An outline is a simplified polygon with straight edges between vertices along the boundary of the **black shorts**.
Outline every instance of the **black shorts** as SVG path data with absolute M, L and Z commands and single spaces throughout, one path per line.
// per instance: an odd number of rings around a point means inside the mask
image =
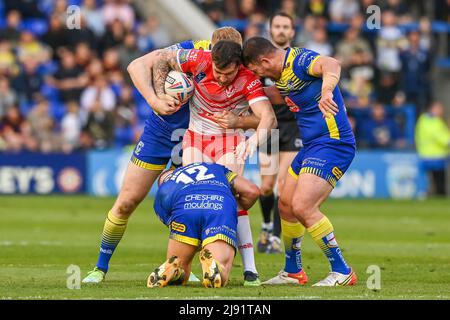
M 296 121 L 279 121 L 277 130 L 272 132 L 272 134 L 267 141 L 267 142 L 259 147 L 259 151 L 268 154 L 272 154 L 273 149 L 276 154 L 278 149 L 278 152 L 298 152 L 302 146 L 302 142 L 300 136 L 298 127 Z M 275 147 L 278 141 L 278 148 Z

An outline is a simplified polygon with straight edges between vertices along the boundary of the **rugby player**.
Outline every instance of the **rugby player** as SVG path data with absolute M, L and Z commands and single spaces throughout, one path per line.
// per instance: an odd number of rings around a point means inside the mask
M 136 208 L 147 195 L 154 182 L 171 159 L 172 151 L 179 143 L 176 135 L 183 136 L 177 131 L 187 129 L 189 121 L 189 108 L 188 103 L 182 106 L 178 105 L 177 100 L 166 95 L 161 99 L 157 99 L 152 84 L 152 66 L 156 56 L 163 49 L 153 51 L 131 62 L 128 67 L 128 71 L 134 84 L 153 110 L 149 117 L 146 121 L 144 131 L 134 150 L 129 164 L 118 196 L 113 206 L 107 215 L 102 234 L 98 260 L 95 268 L 83 279 L 83 283 L 98 283 L 103 281 L 108 270 L 110 260 L 126 229 L 129 218 Z M 171 46 L 167 50 L 176 50 L 180 48 L 191 49 L 203 49 L 208 50 L 221 39 L 225 39 L 242 43 L 241 34 L 236 30 L 229 27 L 217 29 L 213 34 L 211 41 L 207 40 L 194 41 L 190 40 Z
M 159 60 L 154 64 L 153 70 L 155 91 L 157 95 L 164 96 L 164 82 L 170 69 L 193 74 L 195 86 L 195 91 L 190 103 L 190 120 L 189 127 L 183 139 L 183 165 L 195 162 L 215 162 L 223 165 L 234 172 L 242 173 L 245 158 L 253 153 L 259 144 L 266 141 L 271 129 L 276 128 L 276 119 L 270 103 L 264 92 L 261 81 L 250 71 L 242 66 L 242 47 L 235 42 L 222 40 L 215 44 L 212 51 L 190 50 L 167 51 L 161 52 Z M 244 285 L 260 285 L 254 258 L 253 243 L 247 209 L 238 208 L 238 235 L 239 249 L 244 263 Z M 256 132 L 246 141 L 242 130 L 225 130 L 215 119 L 215 115 L 219 116 L 226 112 L 231 112 L 237 115 L 247 114 L 249 106 L 259 121 Z
M 167 260 L 150 274 L 147 281 L 147 287 L 163 287 L 169 284 L 185 284 L 189 278 L 192 261 L 197 251 L 201 248 L 199 257 L 203 272 L 202 282 L 205 287 L 221 287 L 226 285 L 235 255 L 237 243 L 236 235 L 237 225 L 237 205 L 234 195 L 243 209 L 249 209 L 255 202 L 260 194 L 257 186 L 244 178 L 232 172 L 222 165 L 210 163 L 193 163 L 174 170 L 168 170 L 161 175 L 158 182 L 159 188 L 155 198 L 154 209 L 159 218 L 170 230 L 170 236 L 167 251 Z
M 259 161 L 261 176 L 261 194 L 260 201 L 263 217 L 263 221 L 257 246 L 258 252 L 273 253 L 283 252 L 280 239 L 281 229 L 278 207 L 278 197 L 280 196 L 289 167 L 301 147 L 301 141 L 295 118 L 294 113 L 290 112 L 289 107 L 284 103 L 277 105 L 273 105 L 278 124 L 278 130 L 273 133 L 265 145 L 259 148 Z M 283 12 L 279 12 L 270 17 L 269 22 L 269 31 L 273 45 L 278 48 L 286 50 L 291 46 L 291 43 L 295 36 L 295 27 L 294 22 L 291 16 Z M 274 85 L 273 81 L 268 78 L 264 78 L 264 86 L 270 86 Z M 276 185 L 276 193 L 274 191 Z
M 336 239 L 333 226 L 330 221 L 320 210 L 320 206 L 328 197 L 337 182 L 350 166 L 355 154 L 355 139 L 347 117 L 343 99 L 338 87 L 341 67 L 338 61 L 330 57 L 320 55 L 304 48 L 290 48 L 286 51 L 275 47 L 269 40 L 259 37 L 253 37 L 245 42 L 243 49 L 244 64 L 257 75 L 261 77 L 268 77 L 276 81 L 276 85 L 267 90 L 274 103 L 282 103 L 283 99 L 295 114 L 303 142 L 303 147 L 290 166 L 279 202 L 281 224 L 286 256 L 284 269 L 275 277 L 265 282 L 269 284 L 292 283 L 303 284 L 307 282 L 307 277 L 302 267 L 301 258 L 301 243 L 306 229 L 327 257 L 331 265 L 331 273 L 313 286 L 346 286 L 355 284 L 357 280 L 354 270 L 346 263 Z

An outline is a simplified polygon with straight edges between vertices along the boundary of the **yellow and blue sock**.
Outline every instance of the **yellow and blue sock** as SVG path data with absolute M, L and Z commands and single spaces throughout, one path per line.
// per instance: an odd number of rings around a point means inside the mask
M 99 256 L 97 264 L 97 268 L 105 272 L 109 271 L 108 270 L 109 262 L 111 258 L 125 231 L 127 225 L 128 219 L 122 219 L 117 217 L 110 211 L 109 211 L 103 230 Z
M 351 270 L 347 264 L 342 254 L 334 235 L 334 229 L 331 223 L 328 218 L 325 216 L 312 226 L 307 229 L 310 234 L 315 242 L 317 243 L 328 259 L 331 265 L 331 270 L 334 272 L 338 272 L 344 274 L 349 274 Z
M 301 244 L 305 231 L 305 227 L 301 223 L 297 222 L 292 223 L 285 220 L 281 219 L 281 228 L 283 240 L 285 248 L 285 266 L 284 271 L 291 273 L 297 273 L 302 270 L 301 251 Z

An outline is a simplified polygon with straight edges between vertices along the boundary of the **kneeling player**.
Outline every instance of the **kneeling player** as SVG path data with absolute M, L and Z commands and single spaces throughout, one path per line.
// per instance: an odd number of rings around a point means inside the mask
M 240 206 L 247 210 L 255 203 L 259 196 L 259 190 L 256 185 L 229 170 L 222 165 L 209 163 L 194 163 L 177 169 L 164 172 L 159 179 L 159 186 L 154 205 L 155 212 L 163 223 L 170 228 L 170 237 L 167 252 L 167 260 L 150 274 L 147 283 L 147 287 L 163 287 L 169 284 L 183 284 L 187 282 L 190 274 L 192 261 L 198 248 L 202 248 L 199 256 L 203 272 L 203 278 L 202 282 L 205 287 L 223 287 L 227 282 L 236 250 L 237 206 L 235 194 Z

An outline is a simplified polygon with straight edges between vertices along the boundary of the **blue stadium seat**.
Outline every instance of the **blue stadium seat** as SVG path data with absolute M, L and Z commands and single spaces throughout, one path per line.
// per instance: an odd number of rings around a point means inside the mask
M 64 116 L 66 112 L 66 107 L 64 103 L 57 101 L 50 101 L 50 113 L 53 118 L 58 122 L 60 122 Z
M 119 127 L 115 129 L 114 136 L 114 146 L 117 147 L 123 147 L 128 145 L 133 144 L 134 133 L 131 127 Z
M 120 97 L 121 92 L 121 88 L 122 89 L 120 84 L 113 84 L 115 83 L 111 84 L 110 85 L 111 90 L 115 93 L 114 94 L 117 98 Z
M 58 89 L 55 88 L 44 83 L 41 88 L 40 92 L 48 101 L 53 102 L 58 102 L 60 101 Z
M 432 28 L 433 32 L 440 33 L 450 33 L 450 23 L 443 21 L 433 21 L 432 24 Z
M 4 11 L 5 7 L 4 9 L 4 1 L 2 0 L 0 0 L 0 17 L 4 17 L 5 12 Z
M 68 6 L 74 5 L 78 6 L 81 6 L 83 3 L 83 1 L 81 0 L 69 0 L 68 2 Z
M 38 36 L 41 36 L 47 32 L 48 28 L 48 23 L 46 19 L 31 18 L 27 19 L 26 19 L 22 22 L 21 29 L 29 31 Z
M 248 24 L 248 21 L 243 19 L 231 19 L 229 20 L 225 20 L 218 23 L 218 27 L 224 27 L 226 26 L 233 27 L 239 31 L 242 32 L 244 31 Z
M 54 0 L 39 0 L 38 3 L 38 8 L 44 13 L 48 16 L 50 16 L 53 10 Z
M 50 61 L 46 63 L 41 65 L 40 64 L 39 71 L 40 74 L 45 76 L 46 75 L 54 74 L 57 70 L 58 68 L 58 64 L 54 61 Z
M 441 58 L 437 60 L 436 65 L 438 68 L 449 69 L 450 69 L 450 57 L 445 57 L 447 58 Z
M 25 118 L 34 106 L 34 103 L 32 102 L 21 101 L 19 104 L 19 109 L 21 113 Z

